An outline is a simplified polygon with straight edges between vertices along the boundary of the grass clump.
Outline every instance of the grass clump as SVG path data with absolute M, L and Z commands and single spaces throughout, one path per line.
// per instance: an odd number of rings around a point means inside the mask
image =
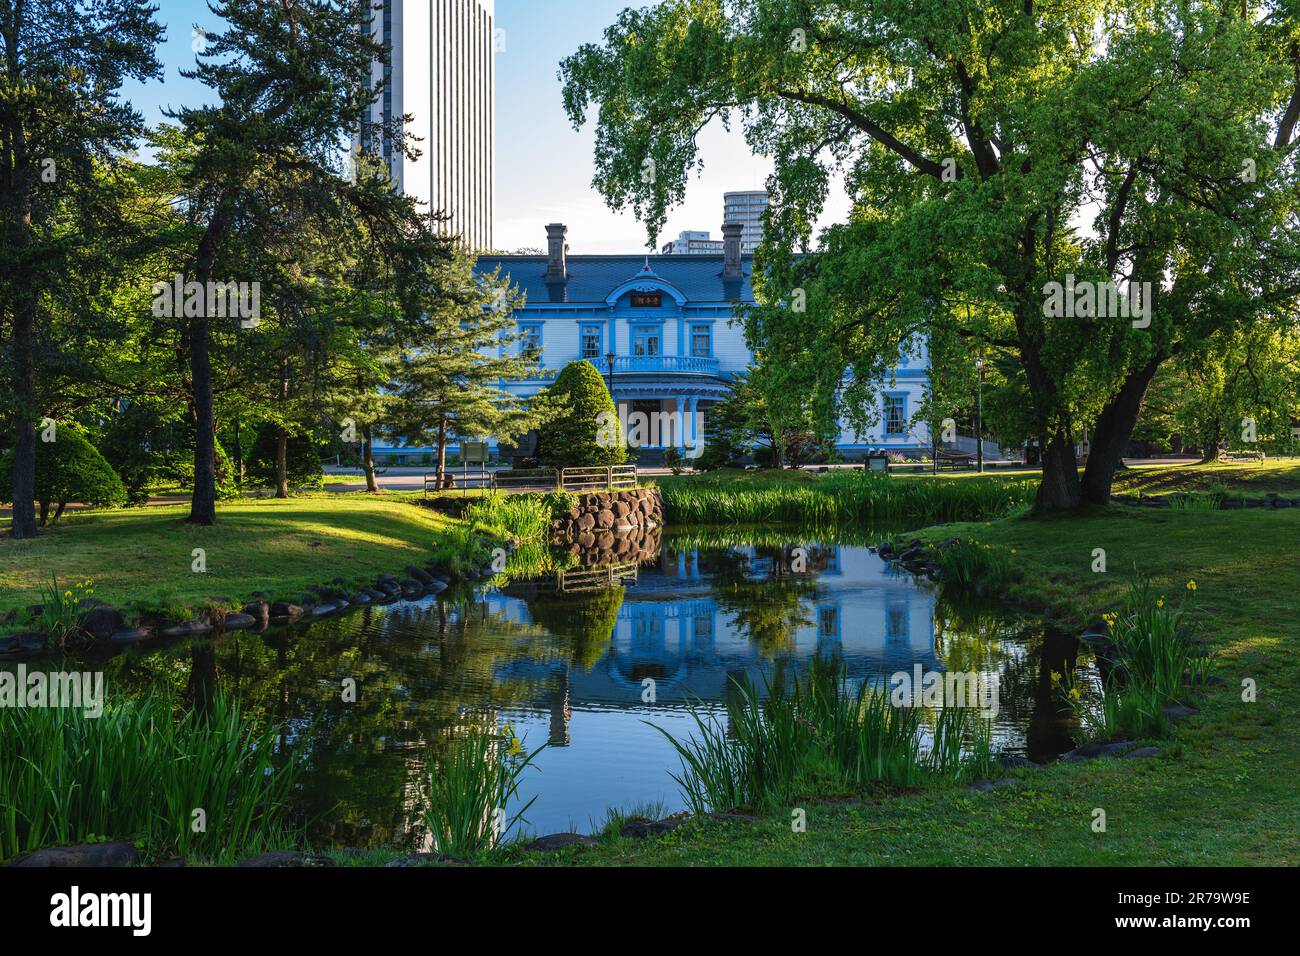
M 895 707 L 888 694 L 872 690 L 865 682 L 853 690 L 835 662 L 816 661 L 804 679 L 796 676 L 788 688 L 780 670 L 768 685 L 765 701 L 752 686 L 737 683 L 737 700 L 729 706 L 730 730 L 715 716 L 692 710 L 696 734 L 682 742 L 660 727 L 682 760 L 682 773 L 673 775 L 690 810 L 698 814 L 742 808 L 771 811 L 801 797 L 827 797 L 860 794 L 875 787 L 915 788 L 940 780 L 964 780 L 988 775 L 993 767 L 987 725 L 976 720 L 968 709 L 944 708 L 937 713 L 927 747 L 923 707 Z
M 524 815 L 536 798 L 529 799 L 507 822 L 505 807 L 517 796 L 524 773 L 544 747 L 528 753 L 514 734 L 511 724 L 499 728 L 473 725 L 462 731 L 453 731 L 447 739 L 447 745 L 431 773 L 424 822 L 438 852 L 464 858 L 475 856 L 502 844 L 513 829 L 525 820 Z
M 1017 552 L 1013 549 L 998 547 L 970 538 L 958 538 L 950 541 L 939 548 L 934 557 L 934 561 L 940 569 L 944 583 L 974 590 L 979 589 L 987 593 L 996 593 L 1009 587 L 1015 578 L 1012 561 Z
M 102 715 L 89 718 L 81 708 L 0 708 L 0 860 L 36 849 L 112 838 L 131 840 L 153 859 L 176 856 L 222 864 L 291 841 L 289 798 L 296 782 L 297 764 L 278 759 L 276 728 L 257 728 L 243 718 L 237 702 L 218 692 L 205 709 L 187 708 L 176 715 L 171 699 L 160 695 L 106 700 Z M 199 809 L 202 813 L 203 828 L 195 827 Z

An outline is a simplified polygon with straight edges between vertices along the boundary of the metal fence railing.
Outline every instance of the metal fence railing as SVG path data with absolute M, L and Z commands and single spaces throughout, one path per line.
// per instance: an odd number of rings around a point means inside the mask
M 587 591 L 602 590 L 621 585 L 633 585 L 637 582 L 639 566 L 635 561 L 557 572 L 557 590 L 564 593 L 577 593 Z
M 567 491 L 576 491 L 606 489 L 628 489 L 637 487 L 638 474 L 636 465 L 619 465 L 613 466 L 560 469 L 557 488 Z
M 619 465 L 557 469 L 515 469 L 492 471 L 483 470 L 455 472 L 446 471 L 441 485 L 435 472 L 426 474 L 423 483 L 425 498 L 432 492 L 478 488 L 506 491 L 572 491 L 624 490 L 636 488 L 639 482 L 637 465 Z

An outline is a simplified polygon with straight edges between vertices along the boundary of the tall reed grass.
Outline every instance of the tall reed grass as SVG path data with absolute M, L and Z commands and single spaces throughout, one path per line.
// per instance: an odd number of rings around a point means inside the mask
M 728 708 L 729 728 L 717 716 L 692 709 L 696 732 L 681 741 L 659 727 L 682 761 L 682 773 L 673 775 L 691 812 L 702 813 L 740 808 L 771 810 L 798 798 L 857 794 L 877 785 L 911 788 L 942 779 L 963 780 L 990 774 L 993 763 L 987 725 L 965 708 L 944 708 L 937 713 L 926 745 L 924 707 L 894 707 L 887 693 L 872 690 L 865 683 L 853 690 L 834 664 L 815 662 L 805 678 L 795 677 L 788 688 L 780 670 L 766 686 L 766 700 L 750 685 L 737 683 L 738 697 Z
M 808 481 L 774 480 L 770 483 L 742 484 L 726 478 L 693 477 L 658 481 L 667 520 L 671 523 L 789 523 L 822 526 L 847 521 L 868 524 L 898 520 L 930 524 L 961 520 L 987 520 L 1006 516 L 1032 504 L 1035 489 L 1032 481 L 1003 478 L 938 479 L 934 478 L 901 478 L 875 473 L 854 471 L 823 474 Z
M 511 494 L 495 491 L 486 494 L 472 503 L 466 510 L 465 517 L 471 524 L 488 527 L 523 540 L 533 539 L 546 540 L 549 536 L 552 513 L 556 505 L 546 496 L 519 494 Z
M 1139 575 L 1134 578 L 1118 611 L 1103 615 L 1115 647 L 1115 665 L 1103 685 L 1101 699 L 1091 708 L 1074 687 L 1067 688 L 1067 697 L 1080 719 L 1095 737 L 1112 737 L 1123 734 L 1163 737 L 1171 727 L 1163 708 L 1186 698 L 1191 689 L 1204 683 L 1209 660 L 1196 652 L 1188 622 L 1191 598 L 1196 589 L 1195 581 L 1188 581 L 1185 594 L 1176 607 L 1164 594 L 1157 594 L 1147 577 Z
M 168 697 L 108 699 L 101 717 L 87 718 L 81 710 L 50 708 L 0 708 L 0 860 L 43 847 L 112 838 L 131 839 L 156 858 L 174 855 L 228 864 L 243 855 L 294 842 L 289 803 L 298 770 L 295 761 L 278 759 L 276 729 L 257 729 L 242 717 L 238 703 L 219 692 L 203 712 L 188 708 L 177 716 Z M 196 811 L 203 811 L 203 828 L 196 827 Z
M 524 815 L 536 798 L 530 799 L 507 820 L 506 811 L 509 802 L 517 797 L 524 773 L 545 746 L 531 752 L 525 751 L 508 724 L 501 728 L 471 724 L 467 729 L 451 731 L 442 754 L 435 758 L 423 820 L 438 852 L 465 858 L 479 854 L 504 842 L 512 830 L 525 820 Z

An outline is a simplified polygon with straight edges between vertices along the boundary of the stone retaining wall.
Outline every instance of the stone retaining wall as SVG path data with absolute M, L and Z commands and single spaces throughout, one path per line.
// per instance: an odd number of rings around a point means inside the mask
M 599 536 L 604 532 L 618 534 L 661 527 L 664 523 L 662 503 L 657 489 L 634 489 L 624 491 L 581 493 L 576 495 L 577 505 L 552 521 L 552 532 L 554 539 L 561 542 L 578 541 L 585 535 Z

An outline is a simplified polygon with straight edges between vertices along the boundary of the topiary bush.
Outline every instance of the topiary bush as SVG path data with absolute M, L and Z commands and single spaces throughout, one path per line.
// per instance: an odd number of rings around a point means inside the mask
M 555 401 L 561 411 L 539 427 L 537 458 L 542 466 L 556 468 L 611 465 L 624 463 L 627 459 L 626 437 L 618 425 L 616 409 L 604 380 L 596 368 L 588 360 L 569 362 L 545 391 L 548 400 Z M 609 418 L 601 419 L 601 413 L 608 413 Z
M 42 526 L 57 522 L 69 501 L 104 507 L 121 506 L 127 502 L 127 491 L 121 479 L 98 450 L 74 426 L 58 425 L 54 431 L 55 441 L 38 441 L 36 447 L 35 496 L 40 508 L 40 522 Z M 0 501 L 8 503 L 12 497 L 13 452 L 9 450 L 0 460 Z M 51 521 L 51 505 L 55 508 Z

